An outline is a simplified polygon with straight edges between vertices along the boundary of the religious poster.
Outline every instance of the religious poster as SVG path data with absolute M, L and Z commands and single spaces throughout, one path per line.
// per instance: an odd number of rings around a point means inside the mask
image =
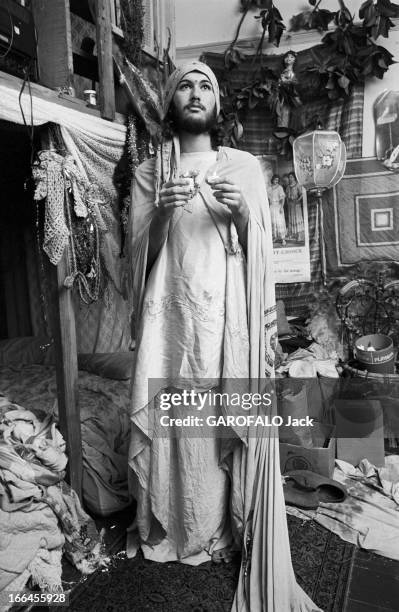
M 276 283 L 310 282 L 310 264 L 308 218 L 306 191 L 297 182 L 293 167 L 288 167 L 279 171 L 276 157 L 267 155 L 257 156 L 264 175 L 268 196 L 271 217 L 273 240 L 274 264 L 275 279 Z

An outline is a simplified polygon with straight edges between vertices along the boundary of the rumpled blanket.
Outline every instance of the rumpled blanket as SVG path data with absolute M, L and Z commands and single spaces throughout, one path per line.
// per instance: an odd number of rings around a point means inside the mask
M 50 416 L 42 418 L 33 412 L 11 403 L 4 396 L 0 396 L 0 590 L 21 590 L 30 578 L 32 583 L 49 592 L 62 591 L 61 574 L 61 559 L 64 551 L 72 563 L 84 574 L 90 573 L 106 559 L 101 557 L 101 541 L 93 521 L 83 510 L 76 494 L 63 480 L 67 463 L 65 443 Z
M 313 519 L 345 540 L 365 549 L 392 559 L 399 560 L 399 455 L 390 455 L 385 457 L 385 467 L 377 468 L 366 459 L 362 460 L 357 468 L 347 462 L 336 460 L 336 467 L 334 471 L 333 478 L 346 486 L 348 493 L 348 497 L 344 502 L 335 504 L 327 503 L 321 503 L 317 511 L 306 511 L 287 507 L 287 512 L 304 518 Z

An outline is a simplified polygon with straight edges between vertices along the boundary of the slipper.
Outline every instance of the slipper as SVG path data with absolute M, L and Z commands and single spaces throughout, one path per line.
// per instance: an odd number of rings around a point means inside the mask
M 319 505 L 319 499 L 316 491 L 314 490 L 305 488 L 301 486 L 293 479 L 289 479 L 289 475 L 283 474 L 283 491 L 286 504 L 295 506 L 304 509 L 317 509 Z
M 309 470 L 295 470 L 284 473 L 284 478 L 295 483 L 299 488 L 309 492 L 315 492 L 319 502 L 328 503 L 339 503 L 344 501 L 347 496 L 347 490 L 342 484 L 335 480 L 327 478 Z

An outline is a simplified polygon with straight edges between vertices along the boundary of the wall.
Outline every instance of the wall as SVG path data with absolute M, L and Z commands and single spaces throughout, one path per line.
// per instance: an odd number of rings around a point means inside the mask
M 176 48 L 208 43 L 232 41 L 241 14 L 239 10 L 240 6 L 240 0 L 175 0 L 176 32 Z M 306 0 L 275 0 L 276 5 L 280 11 L 288 29 L 290 20 L 291 16 L 303 10 L 307 4 Z M 252 11 L 246 16 L 241 33 L 241 38 L 247 38 L 255 36 L 262 31 L 258 20 L 253 19 L 260 11 Z M 357 12 L 363 0 L 349 0 L 350 12 Z M 323 8 L 335 10 L 338 4 L 336 0 L 323 0 Z
M 222 53 L 228 44 L 234 37 L 241 13 L 239 12 L 240 0 L 175 0 L 176 39 L 177 63 L 196 58 L 206 49 Z M 399 89 L 399 63 L 390 67 L 383 80 L 373 79 L 367 82 L 365 92 L 364 108 L 363 157 L 369 157 L 375 155 L 374 130 L 369 127 L 374 126 L 373 109 L 374 100 L 385 89 Z M 313 46 L 320 41 L 321 35 L 313 31 L 292 34 L 287 32 L 283 35 L 279 48 L 270 45 L 266 46 L 266 52 L 281 54 L 291 47 L 298 51 Z M 254 48 L 252 39 L 257 39 L 261 31 L 259 21 L 253 18 L 259 11 L 253 11 L 247 15 L 240 33 L 240 40 L 248 53 L 252 53 Z M 288 29 L 290 17 L 304 9 L 307 4 L 306 0 L 275 0 Z M 394 55 L 394 59 L 399 60 L 399 25 L 396 25 L 395 30 L 391 31 L 389 39 L 379 39 L 378 43 L 385 47 Z M 348 0 L 347 5 L 356 16 L 363 0 Z M 323 0 L 323 7 L 335 11 L 338 5 L 337 0 Z

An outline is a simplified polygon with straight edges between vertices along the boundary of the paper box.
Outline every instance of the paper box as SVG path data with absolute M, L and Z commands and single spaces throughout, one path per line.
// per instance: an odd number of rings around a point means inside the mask
M 362 459 L 367 459 L 374 465 L 378 467 L 384 466 L 384 438 L 383 413 L 379 400 L 363 399 L 340 399 L 335 401 L 337 446 L 337 458 L 357 466 Z
M 334 426 L 314 422 L 312 429 L 312 437 L 314 446 L 309 448 L 281 442 L 280 445 L 280 468 L 283 475 L 286 471 L 296 470 L 307 470 L 312 471 L 327 477 L 331 477 L 334 469 L 336 447 L 335 430 Z

